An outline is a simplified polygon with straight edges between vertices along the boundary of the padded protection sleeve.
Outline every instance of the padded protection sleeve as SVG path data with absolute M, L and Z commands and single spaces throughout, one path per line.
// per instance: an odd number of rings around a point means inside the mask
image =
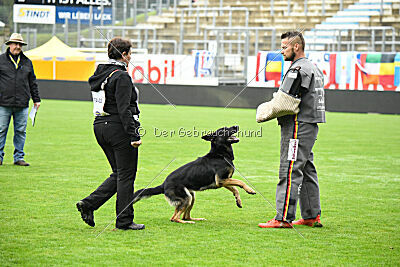
M 287 115 L 296 114 L 300 111 L 299 109 L 300 99 L 292 96 L 286 93 L 279 89 L 274 95 L 273 99 L 271 101 L 260 104 L 257 109 L 256 114 L 256 121 L 259 123 L 267 121 L 283 116 Z

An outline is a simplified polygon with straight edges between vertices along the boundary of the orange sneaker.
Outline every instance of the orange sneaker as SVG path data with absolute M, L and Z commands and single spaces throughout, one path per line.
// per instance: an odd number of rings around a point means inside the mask
M 292 226 L 286 221 L 281 221 L 273 219 L 265 223 L 259 223 L 258 226 L 262 228 L 292 228 Z
M 324 226 L 322 225 L 320 220 L 320 216 L 319 214 L 316 218 L 310 219 L 301 219 L 293 222 L 292 224 L 295 225 L 304 225 L 312 227 L 320 227 Z

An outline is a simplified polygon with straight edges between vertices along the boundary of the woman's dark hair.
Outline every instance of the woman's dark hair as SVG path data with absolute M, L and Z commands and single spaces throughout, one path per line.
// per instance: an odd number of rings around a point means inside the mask
M 121 38 L 122 37 L 113 37 L 108 44 L 108 56 L 110 59 L 114 59 L 117 60 L 122 58 L 122 53 L 124 52 L 128 53 L 130 50 L 132 46 L 131 42 L 129 40 Z

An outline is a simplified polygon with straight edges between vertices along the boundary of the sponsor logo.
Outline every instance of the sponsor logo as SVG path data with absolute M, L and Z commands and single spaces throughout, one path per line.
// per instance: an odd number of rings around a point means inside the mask
M 21 8 L 19 11 L 18 16 L 21 17 L 34 18 L 38 18 L 42 19 L 45 18 L 49 18 L 51 11 L 49 8 Z
M 13 18 L 14 22 L 19 23 L 28 23 L 49 24 L 55 24 L 55 6 L 35 5 L 21 5 L 15 4 L 14 7 Z
M 141 66 L 135 66 L 130 74 L 131 74 L 134 83 L 139 83 L 148 82 L 157 84 L 160 83 L 161 79 L 164 78 L 164 79 L 163 83 L 166 84 L 166 80 L 169 76 L 173 78 L 175 75 L 175 60 L 165 60 L 163 66 L 159 66 L 159 67 L 152 64 L 152 60 L 150 59 L 148 60 L 147 61 L 147 72 L 145 72 L 145 69 Z M 147 81 L 146 79 L 145 81 L 145 77 L 149 80 Z

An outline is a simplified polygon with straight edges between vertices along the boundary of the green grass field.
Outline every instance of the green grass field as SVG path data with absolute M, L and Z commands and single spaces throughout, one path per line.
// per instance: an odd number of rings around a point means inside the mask
M 115 197 L 95 213 L 96 228 L 92 228 L 83 223 L 74 204 L 93 190 L 108 176 L 110 169 L 100 148 L 96 143 L 92 130 L 92 104 L 88 102 L 44 100 L 38 114 L 35 127 L 28 126 L 28 135 L 25 149 L 30 167 L 12 166 L 12 132 L 7 137 L 4 164 L 0 169 L 0 265 L 125 265 L 129 266 L 170 265 L 216 266 L 223 265 L 283 265 L 288 266 L 311 265 L 400 265 L 400 259 L 400 134 L 400 115 L 327 113 L 327 124 L 321 125 L 318 140 L 314 148 L 316 164 L 320 181 L 323 228 L 296 227 L 296 231 L 292 229 L 260 229 L 256 224 L 271 219 L 275 214 L 274 209 L 265 199 L 274 204 L 279 162 L 279 128 L 276 121 L 260 124 L 255 123 L 255 110 L 179 106 L 141 105 L 141 122 L 146 131 L 139 155 L 139 170 L 135 184 L 137 190 L 149 184 L 170 161 L 175 159 L 165 171 L 152 182 L 151 186 L 159 185 L 172 170 L 208 152 L 210 144 L 197 137 L 183 136 L 181 128 L 192 132 L 194 127 L 198 130 L 213 130 L 223 126 L 239 125 L 243 134 L 239 143 L 234 145 L 236 167 L 262 195 L 249 195 L 240 189 L 244 209 L 237 209 L 233 195 L 225 189 L 211 190 L 197 193 L 196 203 L 192 212 L 194 217 L 206 217 L 207 221 L 185 225 L 169 222 L 173 209 L 161 195 L 135 203 L 135 222 L 147 225 L 145 231 L 113 231 L 115 218 Z M 250 132 L 262 130 L 262 137 L 250 137 Z M 158 136 L 161 130 L 165 130 L 169 136 Z M 236 171 L 234 177 L 245 181 Z

